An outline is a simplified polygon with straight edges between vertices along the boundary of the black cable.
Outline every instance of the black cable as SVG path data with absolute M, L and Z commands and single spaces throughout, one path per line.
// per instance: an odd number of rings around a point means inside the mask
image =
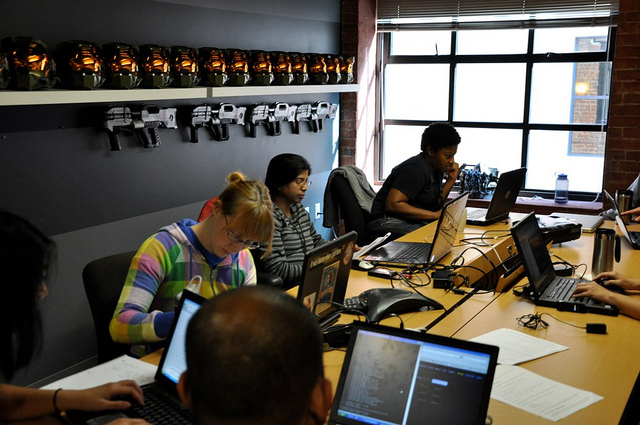
M 475 250 L 479 252 L 483 258 L 485 258 L 492 268 L 492 277 L 493 282 L 489 282 L 489 273 L 485 272 L 485 271 L 473 266 L 466 266 L 482 272 L 485 279 L 487 283 L 487 289 L 489 287 L 496 288 L 499 280 L 499 273 L 496 266 L 490 258 L 481 250 L 475 246 L 471 246 L 460 253 L 458 255 L 450 264 L 455 267 L 455 263 L 460 259 L 464 265 L 464 260 L 463 255 L 469 250 Z
M 587 329 L 587 326 L 582 326 L 571 323 L 561 320 L 549 313 L 541 313 L 535 312 L 534 314 L 530 314 L 524 315 L 516 319 L 519 325 L 531 329 L 536 330 L 540 326 L 545 329 L 550 326 L 547 322 L 542 319 L 542 316 L 546 315 L 554 319 L 559 322 L 576 328 L 583 329 Z

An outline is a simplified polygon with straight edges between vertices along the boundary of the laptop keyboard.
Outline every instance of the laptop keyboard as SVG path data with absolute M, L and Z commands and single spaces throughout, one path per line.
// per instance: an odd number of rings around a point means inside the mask
M 573 298 L 572 295 L 577 285 L 581 280 L 561 278 L 558 281 L 555 289 L 548 294 L 548 298 L 560 301 L 566 301 L 574 303 L 591 304 L 602 304 L 592 299 L 587 297 Z
M 129 417 L 142 418 L 152 424 L 195 424 L 195 418 L 179 401 L 153 386 L 144 387 L 144 395 L 145 405 L 135 405 L 125 411 Z
M 411 244 L 403 248 L 394 255 L 393 256 L 394 260 L 400 260 L 410 262 L 416 259 L 428 254 L 431 250 L 432 245 L 428 244 Z

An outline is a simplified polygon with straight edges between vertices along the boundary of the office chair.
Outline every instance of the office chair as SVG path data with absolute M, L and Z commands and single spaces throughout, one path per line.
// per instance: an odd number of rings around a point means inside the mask
M 127 344 L 121 344 L 113 341 L 109 331 L 109 325 L 112 318 L 123 287 L 132 259 L 137 251 L 131 251 L 108 256 L 91 261 L 84 268 L 82 273 L 83 283 L 94 321 L 98 351 L 98 362 L 103 363 L 130 352 L 131 346 Z
M 340 221 L 344 223 L 344 233 L 354 230 L 358 235 L 356 243 L 361 247 L 371 242 L 372 238 L 369 237 L 366 232 L 366 225 L 369 219 L 370 213 L 359 206 L 352 189 L 346 177 L 336 173 L 332 178 L 329 184 L 332 195 L 335 203 L 338 207 Z M 335 230 L 335 234 L 341 234 Z

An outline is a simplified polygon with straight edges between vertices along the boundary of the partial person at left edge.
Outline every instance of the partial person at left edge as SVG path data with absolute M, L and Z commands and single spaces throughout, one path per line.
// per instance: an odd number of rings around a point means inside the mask
M 22 420 L 40 418 L 70 410 L 96 411 L 127 409 L 131 403 L 123 400 L 111 400 L 117 396 L 124 396 L 144 404 L 141 388 L 131 379 L 82 390 L 45 390 L 21 387 L 9 384 L 17 371 L 28 366 L 40 349 L 42 340 L 39 302 L 48 294 L 47 276 L 55 256 L 56 247 L 53 241 L 25 219 L 8 212 L 0 211 L 0 266 L 3 270 L 1 282 L 3 295 L 0 301 L 0 381 L 0 423 Z M 111 425 L 148 424 L 145 420 L 124 418 L 113 421 Z
M 141 246 L 133 259 L 110 326 L 111 336 L 116 343 L 133 344 L 132 353 L 137 358 L 161 348 L 169 333 L 174 316 L 176 298 L 186 288 L 209 299 L 227 290 L 257 283 L 257 274 L 251 250 L 263 246 L 269 252 L 273 230 L 273 207 L 267 188 L 259 180 L 248 180 L 241 172 L 233 172 L 227 178 L 227 186 L 213 203 L 212 213 L 202 222 L 186 219 L 165 227 L 149 237 Z

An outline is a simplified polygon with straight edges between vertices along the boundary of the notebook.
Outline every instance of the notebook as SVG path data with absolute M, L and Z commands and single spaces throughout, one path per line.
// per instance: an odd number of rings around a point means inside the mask
M 589 298 L 573 298 L 572 295 L 577 284 L 586 281 L 580 279 L 557 276 L 535 215 L 533 211 L 511 228 L 511 232 L 529 281 L 530 296 L 536 305 L 553 307 L 563 311 L 585 312 L 609 315 L 614 316 L 618 314 L 618 309 L 612 305 L 604 304 Z
M 116 419 L 125 417 L 136 418 L 143 418 L 152 423 L 195 424 L 195 418 L 180 401 L 176 388 L 180 376 L 186 369 L 185 339 L 188 322 L 206 299 L 186 289 L 182 294 L 168 339 L 155 375 L 155 382 L 142 386 L 146 406 L 134 406 L 128 410 L 91 413 L 83 412 L 66 412 L 70 420 L 73 424 L 96 425 L 106 424 Z
M 485 226 L 504 219 L 507 219 L 516 202 L 520 190 L 524 182 L 526 171 L 525 167 L 503 173 L 499 178 L 493 195 L 490 202 L 488 209 L 482 208 L 467 207 L 467 224 L 472 225 Z
M 613 197 L 605 190 L 604 193 L 607 198 L 611 203 L 615 212 L 616 216 L 616 222 L 622 231 L 626 239 L 629 243 L 634 249 L 640 249 L 640 232 L 634 231 L 630 231 L 621 216 L 620 211 Z
M 354 322 L 351 338 L 346 353 L 328 423 L 333 425 L 394 424 L 452 424 L 481 425 L 485 423 L 499 348 L 495 346 L 407 330 L 359 322 Z
M 313 249 L 306 254 L 303 265 L 303 274 L 297 297 L 308 309 L 318 317 L 320 328 L 324 329 L 337 321 L 340 315 L 339 310 L 344 301 L 346 289 L 351 268 L 357 236 L 355 230 Z
M 602 224 L 604 220 L 604 216 L 595 215 L 577 214 L 573 214 L 561 212 L 555 212 L 549 215 L 549 216 L 553 218 L 563 218 L 565 219 L 581 225 L 581 231 L 585 233 L 592 233 Z
M 447 202 L 443 207 L 432 243 L 422 242 L 416 242 L 392 241 L 370 252 L 364 260 L 376 265 L 395 266 L 403 267 L 408 266 L 434 264 L 450 252 L 456 241 L 457 234 L 461 226 L 464 226 L 463 218 L 468 197 L 466 192 L 456 198 Z

